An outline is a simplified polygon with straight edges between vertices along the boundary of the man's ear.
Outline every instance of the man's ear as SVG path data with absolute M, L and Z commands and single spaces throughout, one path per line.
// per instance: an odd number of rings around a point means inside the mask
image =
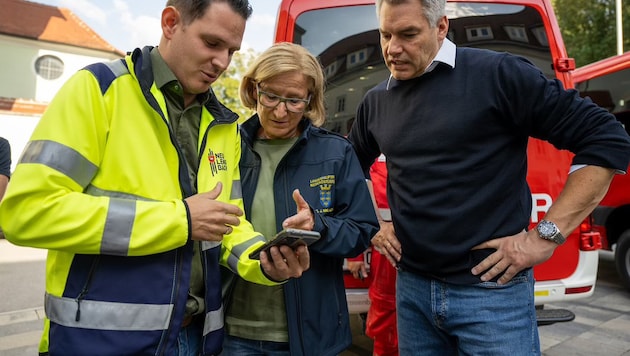
M 174 6 L 168 6 L 163 9 L 161 17 L 161 25 L 164 37 L 170 40 L 175 32 L 176 32 L 177 26 L 181 24 L 181 16 L 179 12 Z
M 440 41 L 444 39 L 448 34 L 449 21 L 447 17 L 448 16 L 443 16 L 438 22 L 437 26 L 438 30 L 438 36 Z

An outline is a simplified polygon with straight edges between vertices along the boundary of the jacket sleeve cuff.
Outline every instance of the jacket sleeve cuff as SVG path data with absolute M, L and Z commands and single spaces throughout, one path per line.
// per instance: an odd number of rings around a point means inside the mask
M 279 284 L 283 284 L 287 282 L 288 280 L 289 279 L 281 280 L 276 280 L 268 275 L 265 271 L 261 263 L 260 267 L 262 274 L 269 280 L 275 283 Z
M 189 208 L 186 201 L 184 200 L 181 201 L 183 202 L 186 212 L 187 221 L 188 229 L 188 240 L 192 240 L 192 221 L 190 213 Z
M 324 219 L 323 215 L 316 213 L 311 207 L 311 211 L 313 214 L 314 220 L 314 224 L 313 231 L 315 231 L 319 232 L 322 237 L 326 236 L 327 231 L 328 227 L 325 220 Z

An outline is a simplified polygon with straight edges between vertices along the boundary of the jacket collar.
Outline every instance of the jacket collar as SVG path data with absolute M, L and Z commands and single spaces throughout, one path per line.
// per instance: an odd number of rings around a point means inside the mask
M 241 135 L 243 140 L 250 146 L 252 146 L 255 139 L 258 131 L 261 127 L 260 120 L 258 114 L 255 114 L 247 120 L 241 124 Z M 310 120 L 306 118 L 303 118 L 298 125 L 301 132 L 298 143 L 307 139 L 313 127 Z
M 136 48 L 130 55 L 133 66 L 133 70 L 143 93 L 146 99 L 156 110 L 160 111 L 159 106 L 152 93 L 151 89 L 154 83 L 154 77 L 150 53 L 154 46 L 145 46 L 143 49 Z M 208 91 L 209 98 L 204 104 L 205 107 L 211 114 L 217 122 L 227 124 L 236 122 L 239 116 L 233 112 L 219 101 L 214 94 L 210 87 Z

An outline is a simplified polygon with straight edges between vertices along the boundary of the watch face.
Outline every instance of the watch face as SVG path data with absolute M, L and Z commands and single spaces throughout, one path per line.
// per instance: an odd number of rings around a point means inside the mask
M 552 241 L 559 245 L 563 244 L 566 240 L 564 236 L 560 232 L 557 226 L 553 222 L 542 220 L 537 226 L 537 231 L 540 237 L 544 239 Z
M 546 221 L 542 221 L 539 225 L 539 233 L 543 236 L 549 237 L 556 233 L 556 228 L 553 223 Z

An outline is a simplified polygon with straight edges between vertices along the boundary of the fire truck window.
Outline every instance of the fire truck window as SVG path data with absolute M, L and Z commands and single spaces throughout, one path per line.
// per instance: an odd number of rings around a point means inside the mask
M 327 81 L 326 103 L 328 116 L 326 127 L 346 135 L 353 121 L 355 110 L 366 91 L 387 78 L 389 73 L 383 62 L 380 46 L 378 28 L 374 5 L 330 8 L 305 12 L 297 18 L 294 33 L 294 41 L 304 46 L 319 58 L 323 66 Z M 536 9 L 521 5 L 448 2 L 447 7 L 447 15 L 449 19 L 449 30 L 448 37 L 459 46 L 465 46 L 505 51 L 526 57 L 539 68 L 550 78 L 555 78 L 547 35 L 542 18 Z

